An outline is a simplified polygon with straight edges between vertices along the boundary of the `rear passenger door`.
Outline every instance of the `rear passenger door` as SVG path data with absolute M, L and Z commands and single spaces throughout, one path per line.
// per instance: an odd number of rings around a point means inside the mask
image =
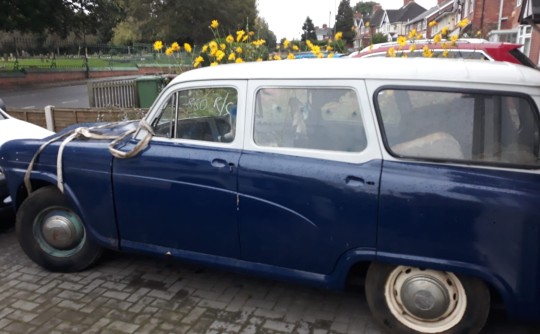
M 367 256 L 373 254 L 375 245 L 379 178 L 381 169 L 380 151 L 378 147 L 369 106 L 362 83 L 345 81 L 320 83 L 315 81 L 266 81 L 262 82 L 252 81 L 248 84 L 248 95 L 245 144 L 240 160 L 238 174 L 239 208 L 239 227 L 242 259 L 287 268 L 325 274 L 330 273 L 340 255 L 349 250 L 359 248 Z

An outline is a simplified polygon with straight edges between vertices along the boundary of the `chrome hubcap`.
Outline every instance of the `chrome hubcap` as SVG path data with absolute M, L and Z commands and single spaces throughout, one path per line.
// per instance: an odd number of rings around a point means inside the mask
M 432 277 L 419 275 L 405 279 L 401 288 L 401 299 L 406 310 L 412 315 L 420 318 L 432 320 L 439 318 L 445 314 L 450 304 L 450 298 L 448 292 L 445 288 L 443 283 Z
M 69 219 L 63 215 L 54 213 L 45 217 L 42 227 L 42 232 L 43 238 L 48 244 L 57 249 L 63 250 L 70 249 L 77 245 L 82 240 L 83 234 L 83 230 L 79 228 Z

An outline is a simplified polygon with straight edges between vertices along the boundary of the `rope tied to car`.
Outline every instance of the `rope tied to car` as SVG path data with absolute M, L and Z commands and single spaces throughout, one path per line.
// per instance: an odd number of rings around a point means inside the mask
M 71 141 L 79 139 L 112 140 L 108 147 L 109 152 L 115 157 L 121 159 L 126 159 L 136 156 L 146 148 L 154 134 L 153 128 L 144 120 L 140 120 L 138 126 L 118 135 L 105 135 L 96 131 L 111 127 L 111 123 L 101 125 L 92 127 L 79 127 L 59 136 L 53 138 L 41 145 L 34 155 L 26 171 L 24 178 L 24 183 L 29 195 L 32 191 L 32 187 L 30 179 L 33 168 L 38 158 L 46 147 L 55 142 L 62 140 L 57 155 L 57 187 L 64 194 L 64 184 L 62 168 L 63 166 L 62 161 L 64 149 Z M 130 151 L 121 151 L 115 146 L 129 136 L 136 133 L 141 130 L 145 130 L 146 134 L 143 139 L 138 142 Z M 114 125 L 118 125 L 134 123 L 134 121 L 126 121 L 128 122 L 114 123 Z

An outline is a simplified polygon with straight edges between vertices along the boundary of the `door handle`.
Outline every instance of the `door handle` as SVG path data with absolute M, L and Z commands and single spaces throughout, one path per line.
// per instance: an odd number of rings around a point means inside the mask
M 361 186 L 365 184 L 366 183 L 364 179 L 360 177 L 354 176 L 347 176 L 345 179 L 345 183 L 349 186 Z
M 228 162 L 226 160 L 220 159 L 217 158 L 217 159 L 212 160 L 211 165 L 214 167 L 219 168 L 223 168 L 228 167 L 230 172 L 232 172 L 235 165 L 234 163 Z

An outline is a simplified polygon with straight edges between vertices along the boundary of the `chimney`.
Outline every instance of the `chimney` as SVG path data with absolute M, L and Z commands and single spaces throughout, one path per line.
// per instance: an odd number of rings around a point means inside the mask
M 382 6 L 378 3 L 376 3 L 373 7 L 373 13 L 377 12 L 378 10 L 382 9 Z
M 403 8 L 404 7 L 410 3 L 410 2 L 414 2 L 414 0 L 404 0 L 403 4 Z

